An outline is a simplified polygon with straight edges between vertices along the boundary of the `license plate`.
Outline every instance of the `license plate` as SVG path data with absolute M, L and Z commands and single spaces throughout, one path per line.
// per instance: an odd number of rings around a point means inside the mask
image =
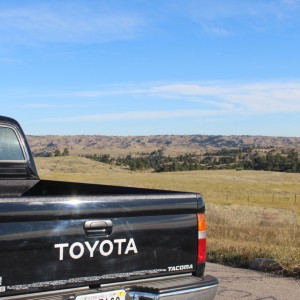
M 75 300 L 125 300 L 125 291 L 123 290 L 116 290 L 114 291 L 101 292 L 90 294 L 88 294 L 77 296 Z

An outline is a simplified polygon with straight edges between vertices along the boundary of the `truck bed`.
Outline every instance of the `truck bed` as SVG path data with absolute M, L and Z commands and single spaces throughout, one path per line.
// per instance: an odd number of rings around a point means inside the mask
M 41 180 L 22 195 L 18 197 L 0 197 L 0 265 L 2 284 L 6 291 L 0 295 L 9 295 L 55 289 L 62 289 L 127 280 L 196 272 L 197 262 L 197 214 L 201 197 L 195 194 L 102 185 L 95 185 Z

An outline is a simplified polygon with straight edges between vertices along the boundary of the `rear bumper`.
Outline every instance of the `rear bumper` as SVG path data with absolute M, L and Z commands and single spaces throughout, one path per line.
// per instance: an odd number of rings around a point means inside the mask
M 19 295 L 4 297 L 0 297 L 1 300 L 18 300 L 66 300 L 76 300 L 76 297 L 80 295 L 87 294 L 91 295 L 100 291 L 106 291 L 120 289 L 126 290 L 126 300 L 208 300 L 213 300 L 217 292 L 218 280 L 211 276 L 197 277 L 190 275 L 184 275 L 182 276 L 164 277 L 141 281 L 116 283 L 103 286 L 99 289 L 94 289 L 82 288 L 39 293 L 35 293 L 24 295 Z
M 192 276 L 187 277 L 181 277 L 174 279 L 167 279 L 148 283 L 130 287 L 130 290 L 127 291 L 128 300 L 156 300 L 160 299 L 167 300 L 197 300 L 213 300 L 217 292 L 218 281 L 216 278 L 209 276 L 205 276 L 201 278 L 196 277 Z

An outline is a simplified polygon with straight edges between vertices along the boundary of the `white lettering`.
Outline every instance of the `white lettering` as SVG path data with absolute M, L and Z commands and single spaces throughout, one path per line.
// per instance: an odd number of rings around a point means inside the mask
M 121 255 L 122 253 L 122 243 L 125 243 L 126 241 L 126 239 L 116 239 L 115 238 L 114 243 L 118 244 L 118 255 Z
M 128 254 L 129 251 L 133 251 L 134 253 L 138 253 L 135 243 L 133 238 L 131 238 L 128 243 L 126 250 L 125 249 L 125 254 Z
M 193 265 L 192 264 L 190 265 L 186 265 L 174 266 L 168 267 L 168 270 L 169 272 L 174 271 L 188 270 L 193 269 Z
M 105 256 L 109 256 L 113 251 L 113 243 L 109 240 L 104 240 L 100 245 L 99 250 L 101 255 Z M 109 248 L 107 252 L 104 251 L 104 246 L 107 245 L 109 246 Z
M 138 253 L 137 247 L 133 238 L 130 238 L 127 244 L 127 239 L 116 239 L 112 241 L 108 240 L 101 241 L 95 241 L 92 243 L 87 241 L 83 243 L 78 242 L 72 243 L 74 244 L 69 245 L 69 243 L 55 244 L 53 248 L 59 249 L 59 260 L 61 261 L 65 259 L 67 254 L 66 253 L 69 253 L 69 256 L 73 259 L 80 259 L 82 256 L 87 255 L 91 258 L 93 258 L 98 247 L 99 254 L 103 256 L 109 256 L 114 252 L 119 255 L 125 254 L 126 256 L 129 252 Z M 69 251 L 65 253 L 64 248 L 68 248 Z M 89 252 L 86 255 L 85 252 Z
M 61 244 L 56 244 L 55 243 L 54 248 L 59 248 L 59 260 L 63 260 L 64 254 L 64 248 L 69 247 L 69 244 L 68 243 L 65 243 Z
M 99 243 L 99 241 L 96 241 L 92 247 L 91 246 L 89 242 L 85 242 L 85 244 L 88 249 L 90 253 L 90 257 L 94 257 L 94 251 L 95 251 L 97 246 Z
M 80 242 L 76 242 L 72 244 L 69 250 L 69 252 L 70 256 L 74 259 L 78 259 L 82 257 L 84 253 L 84 248 L 83 244 L 79 243 Z M 77 247 L 79 248 L 79 251 L 76 255 L 74 252 L 74 248 Z

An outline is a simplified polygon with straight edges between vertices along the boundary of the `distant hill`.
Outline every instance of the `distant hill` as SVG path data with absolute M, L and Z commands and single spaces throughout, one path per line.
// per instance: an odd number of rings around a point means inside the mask
M 258 136 L 248 136 L 194 135 L 167 135 L 145 136 L 111 136 L 89 135 L 79 135 L 77 136 L 27 136 L 31 148 L 34 153 L 41 153 L 54 152 L 55 149 L 62 151 L 67 147 L 71 155 L 90 154 L 108 154 L 115 156 L 140 153 L 145 152 L 149 153 L 159 149 L 164 149 L 166 155 L 176 155 L 186 153 L 202 153 L 209 150 L 215 150 L 225 148 L 229 149 L 251 147 L 259 149 L 269 149 L 273 148 L 280 149 L 289 149 L 294 148 L 300 151 L 300 137 L 280 137 Z

